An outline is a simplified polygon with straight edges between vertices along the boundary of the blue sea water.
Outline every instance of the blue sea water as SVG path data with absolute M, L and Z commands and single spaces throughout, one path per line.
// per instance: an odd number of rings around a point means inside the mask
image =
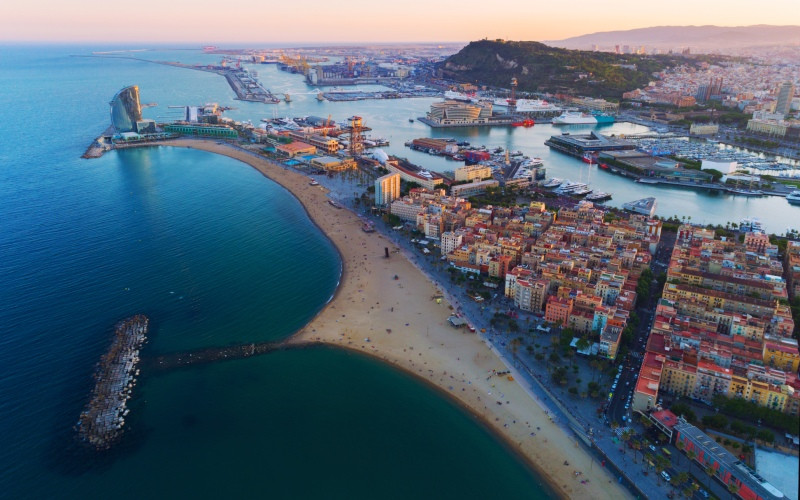
M 146 111 L 149 116 L 170 113 L 168 105 L 216 102 L 237 106 L 234 115 L 270 112 L 234 100 L 225 80 L 214 75 L 130 60 L 70 56 L 109 48 L 31 46 L 2 46 L 0 54 L 0 288 L 0 496 L 14 498 L 273 496 L 280 498 L 470 498 L 501 497 L 540 498 L 549 495 L 536 476 L 469 415 L 419 382 L 375 361 L 333 349 L 305 349 L 142 376 L 133 400 L 129 434 L 117 450 L 99 458 L 76 449 L 71 428 L 91 389 L 93 366 L 109 344 L 113 323 L 126 316 L 143 312 L 152 318 L 151 339 L 143 353 L 144 357 L 188 349 L 283 338 L 308 321 L 332 295 L 341 270 L 337 253 L 290 194 L 242 163 L 198 151 L 158 148 L 114 152 L 96 160 L 79 159 L 88 143 L 108 125 L 108 99 L 124 85 L 139 84 L 143 101 L 160 103 Z M 211 55 L 175 50 L 143 53 L 155 59 L 210 62 Z

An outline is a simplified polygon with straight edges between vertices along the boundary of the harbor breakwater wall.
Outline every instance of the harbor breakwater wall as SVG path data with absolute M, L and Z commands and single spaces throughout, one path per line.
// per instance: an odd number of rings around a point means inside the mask
M 101 358 L 94 375 L 95 383 L 89 402 L 81 413 L 76 428 L 79 441 L 97 450 L 104 450 L 109 448 L 121 437 L 128 412 L 127 404 L 138 375 L 139 350 L 147 339 L 149 320 L 145 315 L 136 315 L 119 322 L 115 327 L 115 332 L 110 348 Z

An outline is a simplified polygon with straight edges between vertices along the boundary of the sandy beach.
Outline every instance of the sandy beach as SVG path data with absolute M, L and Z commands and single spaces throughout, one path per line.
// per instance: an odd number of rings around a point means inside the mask
M 159 144 L 207 151 L 238 159 L 289 190 L 304 206 L 310 217 L 336 246 L 343 260 L 343 276 L 334 298 L 309 324 L 286 341 L 291 344 L 325 343 L 363 352 L 392 364 L 434 385 L 466 407 L 501 437 L 536 470 L 562 497 L 581 498 L 629 498 L 631 494 L 576 442 L 576 438 L 551 422 L 544 406 L 535 400 L 517 381 L 505 376 L 489 376 L 493 370 L 504 371 L 508 369 L 501 360 L 478 335 L 451 327 L 446 320 L 453 311 L 446 297 L 439 303 L 433 298 L 443 293 L 380 233 L 366 233 L 361 230 L 361 219 L 347 209 L 337 208 L 327 203 L 326 189 L 320 186 L 311 186 L 307 177 L 249 153 L 212 140 L 176 139 Z M 390 258 L 383 257 L 386 246 L 390 251 Z

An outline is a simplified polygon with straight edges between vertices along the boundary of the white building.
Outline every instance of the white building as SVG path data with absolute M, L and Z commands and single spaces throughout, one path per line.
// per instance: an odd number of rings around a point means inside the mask
M 390 212 L 403 220 L 414 222 L 416 223 L 417 215 L 423 212 L 424 208 L 421 204 L 417 204 L 403 200 L 396 200 L 391 203 Z
M 731 162 L 707 160 L 703 159 L 701 165 L 701 170 L 705 170 L 712 169 L 720 171 L 724 174 L 728 174 L 732 173 L 736 171 L 738 167 L 738 162 L 734 161 Z
M 441 249 L 442 255 L 447 255 L 453 251 L 461 246 L 463 239 L 462 234 L 457 234 L 453 232 L 447 231 L 449 232 L 443 232 L 441 236 Z

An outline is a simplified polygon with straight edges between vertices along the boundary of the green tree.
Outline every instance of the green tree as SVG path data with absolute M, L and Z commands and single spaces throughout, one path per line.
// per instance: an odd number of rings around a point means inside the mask
M 646 433 L 653 425 L 652 421 L 645 415 L 640 415 L 639 420 L 640 423 L 643 427 Z
M 638 439 L 634 439 L 633 441 L 632 439 L 632 445 L 634 452 L 634 463 L 637 463 L 637 452 L 641 451 L 642 450 L 644 446 L 644 442 L 643 441 Z
M 625 445 L 630 441 L 633 435 L 633 431 L 630 429 L 626 429 L 620 436 L 620 437 Z M 625 450 L 626 446 L 622 448 Z
M 675 482 L 675 487 L 679 487 L 685 483 L 689 478 L 689 474 L 685 471 L 682 471 L 678 474 L 677 474 L 675 478 L 673 478 Z
M 775 439 L 775 438 L 774 434 L 770 431 L 765 429 L 757 430 L 756 437 L 767 443 L 773 443 Z
M 578 351 L 583 351 L 589 348 L 590 344 L 589 340 L 585 335 L 580 337 L 576 343 L 576 348 L 577 346 Z
M 658 475 L 658 479 L 660 485 L 661 482 L 661 472 L 663 472 L 670 463 L 668 459 L 662 455 L 656 455 L 655 468 Z

